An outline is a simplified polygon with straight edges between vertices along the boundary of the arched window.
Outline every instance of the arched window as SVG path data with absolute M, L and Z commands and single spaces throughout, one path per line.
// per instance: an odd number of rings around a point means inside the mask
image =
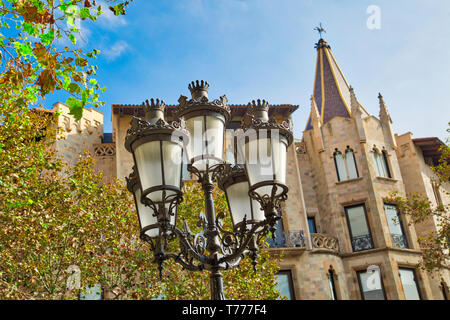
M 358 173 L 354 156 L 353 150 L 351 149 L 347 146 L 346 153 L 346 160 L 348 175 L 349 179 L 354 179 L 358 177 Z
M 448 297 L 447 291 L 447 287 L 444 281 L 442 279 L 441 285 L 442 293 L 444 300 L 449 300 Z
M 355 159 L 353 151 L 348 145 L 344 155 L 337 149 L 335 149 L 334 158 L 336 168 L 338 177 L 338 181 L 343 181 L 358 178 L 358 172 Z
M 387 154 L 386 150 L 384 150 L 380 152 L 375 148 L 373 149 L 375 162 L 377 167 L 378 175 L 378 176 L 387 178 L 391 178 L 392 177 L 390 171 L 388 163 Z
M 339 300 L 338 298 L 336 284 L 336 276 L 334 270 L 332 266 L 331 265 L 328 271 L 328 278 L 330 290 L 331 300 Z

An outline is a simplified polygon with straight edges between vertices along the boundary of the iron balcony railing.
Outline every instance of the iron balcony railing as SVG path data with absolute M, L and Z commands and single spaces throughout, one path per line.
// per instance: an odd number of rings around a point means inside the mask
M 372 239 L 370 234 L 366 234 L 368 235 L 353 236 L 351 240 L 353 249 L 355 252 L 358 251 L 368 250 L 373 249 L 373 244 Z
M 269 248 L 285 248 L 302 247 L 306 247 L 304 232 L 302 229 L 297 231 L 293 231 L 277 232 L 275 240 L 271 238 L 266 239 L 268 244 L 269 244 Z
M 402 234 L 391 234 L 391 236 L 393 244 L 394 247 L 407 249 L 408 247 L 408 245 L 406 237 Z

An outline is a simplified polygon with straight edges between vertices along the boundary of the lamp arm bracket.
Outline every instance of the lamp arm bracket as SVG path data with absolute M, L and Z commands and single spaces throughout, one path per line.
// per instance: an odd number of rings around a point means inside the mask
M 265 221 L 261 221 L 252 225 L 252 227 L 250 231 L 245 233 L 241 239 L 239 247 L 234 250 L 234 253 L 224 256 L 223 257 L 219 259 L 219 263 L 226 263 L 234 260 L 245 254 L 250 244 L 253 239 L 255 234 L 260 233 L 262 232 L 267 233 L 267 222 Z M 256 231 L 263 226 L 263 230 L 258 232 Z
M 184 269 L 191 271 L 203 271 L 204 269 L 204 265 L 200 263 L 201 264 L 196 265 L 193 263 L 193 259 L 191 258 L 189 261 L 189 263 L 185 261 L 182 257 L 183 254 L 181 253 L 177 254 L 173 253 L 167 253 L 166 256 L 167 259 L 172 259 L 176 262 L 180 264 L 183 268 Z
M 194 243 L 192 243 L 194 236 L 190 233 L 184 232 L 179 229 L 179 228 L 176 227 L 172 229 L 178 237 L 180 245 L 180 256 L 183 255 L 186 259 L 190 256 L 198 261 L 203 265 L 211 264 L 210 263 L 209 258 L 203 254 L 199 252 L 198 251 L 195 247 Z

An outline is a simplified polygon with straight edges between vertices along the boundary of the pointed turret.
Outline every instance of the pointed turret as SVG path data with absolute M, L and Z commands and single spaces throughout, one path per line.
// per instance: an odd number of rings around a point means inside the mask
M 358 101 L 355 93 L 353 87 L 349 86 L 350 93 L 351 109 L 352 115 L 350 116 L 354 119 L 356 127 L 357 128 L 360 142 L 366 142 L 366 138 L 364 126 L 362 122 L 362 107 L 360 103 Z
M 378 96 L 380 108 L 379 117 L 381 123 L 383 127 L 388 132 L 386 132 L 390 139 L 393 147 L 395 150 L 397 147 L 397 143 L 393 132 L 392 125 L 392 120 L 388 111 L 382 95 L 380 92 Z
M 321 38 L 316 45 L 317 55 L 315 79 L 313 93 L 313 98 L 317 106 L 321 119 L 322 124 L 326 123 L 336 116 L 350 118 L 351 116 L 351 98 L 350 87 L 335 59 L 327 42 Z M 306 126 L 306 130 L 312 129 L 311 116 Z M 367 111 L 361 106 L 362 110 L 367 113 Z
M 387 109 L 382 95 L 380 92 L 378 96 L 380 108 L 379 117 L 382 122 L 388 123 L 392 123 L 392 122 L 391 118 Z

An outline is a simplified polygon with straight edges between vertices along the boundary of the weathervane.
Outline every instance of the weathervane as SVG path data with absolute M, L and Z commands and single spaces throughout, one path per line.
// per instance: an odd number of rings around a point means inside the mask
M 322 23 L 320 23 L 319 26 L 314 29 L 314 30 L 318 31 L 319 34 L 321 39 L 322 39 L 322 33 L 326 33 L 326 30 L 322 27 Z

